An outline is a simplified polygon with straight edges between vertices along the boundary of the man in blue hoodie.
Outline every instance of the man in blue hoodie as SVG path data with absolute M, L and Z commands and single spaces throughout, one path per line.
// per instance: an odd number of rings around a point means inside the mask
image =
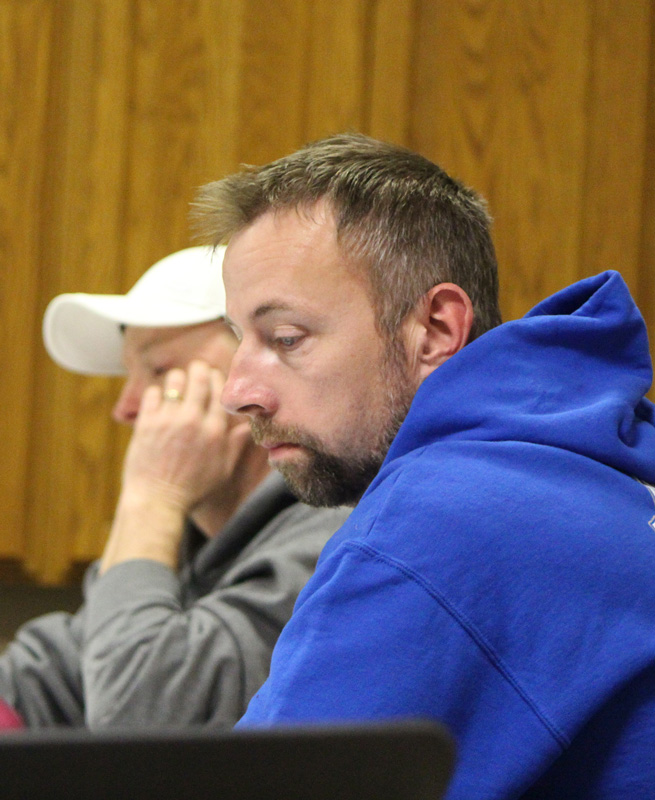
M 270 462 L 305 501 L 316 505 L 356 504 L 347 522 L 328 544 L 274 651 L 270 677 L 251 702 L 240 726 L 425 717 L 444 721 L 456 738 L 459 759 L 447 800 L 530 798 L 633 800 L 655 797 L 655 432 L 653 406 L 644 397 L 652 378 L 645 325 L 621 277 L 612 271 L 577 283 L 542 303 L 523 319 L 500 325 L 495 258 L 483 201 L 419 155 L 354 134 L 328 138 L 261 168 L 251 168 L 203 188 L 196 207 L 201 224 L 215 243 L 228 242 L 224 268 L 229 320 L 240 341 L 222 397 L 229 411 L 250 415 L 254 438 L 268 450 Z

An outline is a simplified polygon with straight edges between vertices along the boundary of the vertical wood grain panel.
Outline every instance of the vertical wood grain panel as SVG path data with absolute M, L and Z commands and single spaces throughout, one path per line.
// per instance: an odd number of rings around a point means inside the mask
M 641 211 L 640 244 L 638 260 L 639 270 L 637 285 L 637 299 L 650 332 L 651 354 L 655 356 L 655 177 L 655 3 L 650 3 L 650 19 L 647 27 L 650 32 L 650 59 L 648 79 L 648 92 L 646 116 L 646 137 L 645 146 L 643 191 L 640 205 Z M 650 398 L 655 400 L 653 389 L 651 389 Z
M 238 162 L 261 164 L 283 155 L 297 147 L 303 136 L 306 94 L 307 66 L 309 55 L 309 29 L 312 7 L 301 0 L 282 0 L 269 5 L 264 14 L 260 2 L 248 2 L 244 24 L 242 44 L 242 72 L 238 145 Z
M 366 26 L 369 19 L 366 0 L 315 0 L 311 5 L 312 13 L 306 106 L 307 107 L 303 138 L 308 141 L 341 131 L 362 129 L 365 121 L 363 104 L 366 84 L 364 74 L 366 63 L 367 42 L 370 32 Z
M 128 148 L 129 177 L 124 234 L 126 245 L 126 288 L 154 261 L 188 243 L 187 205 L 192 195 L 191 173 L 197 154 L 196 130 L 202 117 L 204 93 L 202 72 L 203 34 L 199 29 L 195 15 L 197 4 L 188 0 L 135 0 L 133 4 L 135 33 L 134 65 Z
M 48 3 L 35 2 L 18 5 L 0 2 L 0 347 L 5 355 L 2 382 L 2 412 L 0 416 L 0 437 L 4 454 L 0 468 L 0 504 L 3 521 L 0 527 L 3 555 L 15 557 L 22 555 L 25 520 L 24 516 L 29 475 L 30 399 L 35 381 L 33 357 L 37 341 L 36 329 L 42 185 L 45 155 L 45 127 L 52 21 Z
M 487 196 L 495 222 L 504 316 L 517 317 L 546 295 L 582 276 L 617 266 L 626 277 L 651 326 L 655 323 L 655 80 L 655 0 L 534 0 L 280 0 L 274 4 L 249 0 L 0 0 L 0 343 L 11 356 L 5 372 L 0 436 L 8 454 L 0 471 L 4 519 L 0 529 L 0 557 L 19 557 L 30 572 L 45 582 L 59 581 L 74 560 L 87 560 L 101 551 L 118 491 L 122 453 L 128 437 L 108 418 L 120 381 L 74 377 L 50 363 L 40 341 L 41 316 L 49 299 L 63 291 L 124 292 L 153 261 L 189 243 L 188 207 L 197 186 L 236 170 L 241 162 L 264 163 L 318 137 L 341 130 L 358 130 L 420 150 Z
M 203 44 L 205 51 L 203 70 L 203 112 L 198 129 L 199 161 L 195 185 L 199 186 L 228 174 L 237 168 L 240 161 L 243 113 L 241 105 L 243 69 L 243 46 L 245 7 L 243 0 L 204 0 L 199 9 L 198 23 L 204 35 Z
M 652 33 L 649 0 L 630 0 L 621 4 L 608 0 L 594 0 L 592 19 L 592 46 L 588 98 L 589 111 L 586 128 L 588 156 L 584 194 L 581 200 L 582 249 L 579 272 L 584 275 L 597 273 L 606 269 L 619 269 L 633 291 L 637 288 L 641 226 L 646 222 L 642 216 L 641 200 L 644 182 L 653 178 L 645 174 L 646 156 L 649 61 L 651 57 Z
M 54 5 L 52 37 L 56 44 L 49 100 L 46 184 L 43 199 L 44 219 L 48 219 L 43 231 L 36 335 L 40 337 L 40 319 L 49 298 L 62 291 L 115 291 L 121 276 L 123 207 L 125 187 L 125 112 L 129 79 L 127 68 L 127 3 L 70 1 Z M 112 451 L 113 431 L 109 418 L 110 400 L 108 381 L 75 377 L 54 366 L 40 346 L 34 354 L 33 367 L 39 376 L 32 397 L 32 430 L 25 566 L 48 582 L 61 579 L 68 569 L 72 552 L 87 553 L 104 539 L 113 503 L 113 480 L 107 480 L 107 461 Z
M 49 573 L 47 580 L 61 578 L 60 571 L 73 541 L 71 502 L 61 503 L 58 499 L 68 494 L 74 472 L 72 437 L 73 417 L 69 403 L 73 397 L 70 388 L 70 381 L 47 360 L 40 348 L 35 348 L 31 360 L 31 368 L 38 377 L 26 402 L 31 414 L 31 430 L 24 561 L 25 570 L 33 574 Z M 67 33 L 74 11 L 71 3 L 65 2 L 57 6 L 52 5 L 51 50 L 47 112 L 45 120 L 46 140 L 44 144 L 45 167 L 41 209 L 43 224 L 40 238 L 38 294 L 35 301 L 34 339 L 38 343 L 38 324 L 43 311 L 43 297 L 60 291 L 60 281 L 70 275 L 72 265 L 62 258 L 62 216 L 69 204 L 60 200 L 66 196 L 65 174 L 66 168 L 62 131 L 67 122 L 68 83 L 64 79 L 70 39 Z
M 585 160 L 585 93 L 587 85 L 589 22 L 583 3 L 555 4 L 544 3 L 520 4 L 509 16 L 509 37 L 504 43 L 504 74 L 508 76 L 507 95 L 500 93 L 508 107 L 503 117 L 502 142 L 497 142 L 495 158 L 502 165 L 491 201 L 497 209 L 497 237 L 501 270 L 501 292 L 507 318 L 519 317 L 540 300 L 577 279 L 580 236 L 578 210 L 584 183 Z
M 90 272 L 86 291 L 111 293 L 121 290 L 125 282 L 124 218 L 128 183 L 127 147 L 129 128 L 130 91 L 132 76 L 131 2 L 106 0 L 99 4 L 94 23 L 94 47 L 87 53 L 88 63 L 93 65 L 94 81 L 88 92 L 92 119 L 86 130 L 91 139 L 88 145 L 88 187 L 84 198 L 93 198 L 86 225 L 87 239 L 84 249 L 79 249 L 74 291 L 81 285 L 81 275 Z M 80 413 L 76 414 L 76 460 L 79 465 L 74 494 L 75 514 L 73 559 L 89 561 L 101 552 L 113 517 L 120 472 L 127 436 L 117 430 L 109 415 L 119 388 L 119 381 L 99 378 L 90 379 L 74 376 Z M 89 498 L 94 498 L 96 511 L 89 513 Z
M 369 46 L 371 56 L 368 68 L 369 74 L 364 76 L 370 87 L 370 101 L 365 128 L 367 133 L 374 137 L 401 144 L 408 144 L 409 122 L 411 115 L 414 45 L 416 30 L 416 3 L 412 0 L 380 0 L 375 5 L 375 13 L 370 20 L 371 29 L 368 33 L 371 40 Z
M 490 175 L 491 159 L 504 107 L 499 101 L 499 88 L 503 77 L 496 65 L 502 45 L 500 38 L 507 23 L 503 18 L 502 3 L 492 0 L 451 4 L 432 3 L 428 0 L 417 0 L 417 35 L 414 55 L 416 82 L 410 120 L 411 124 L 410 135 L 414 146 L 465 181 L 488 193 L 493 186 Z
M 586 85 L 585 56 L 588 24 L 583 3 L 509 3 L 490 0 L 445 7 L 422 2 L 417 55 L 420 79 L 411 138 L 419 148 L 487 197 L 495 222 L 495 240 L 499 257 L 503 308 L 506 319 L 519 316 L 545 295 L 565 284 L 576 271 L 579 232 L 576 210 L 582 189 L 584 168 L 584 102 Z

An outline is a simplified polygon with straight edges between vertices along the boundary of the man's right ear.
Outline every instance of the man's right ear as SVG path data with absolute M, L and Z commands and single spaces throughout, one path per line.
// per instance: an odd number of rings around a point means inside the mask
M 418 302 L 408 321 L 412 329 L 409 340 L 413 350 L 411 357 L 417 368 L 420 382 L 439 366 L 465 346 L 468 341 L 474 318 L 473 306 L 468 294 L 460 287 L 452 283 L 442 283 L 431 288 Z

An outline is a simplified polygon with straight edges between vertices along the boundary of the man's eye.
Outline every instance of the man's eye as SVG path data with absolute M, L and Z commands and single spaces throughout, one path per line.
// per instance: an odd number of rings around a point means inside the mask
M 283 349 L 290 349 L 297 345 L 302 338 L 301 336 L 283 336 L 279 337 L 276 337 L 274 341 L 276 346 L 280 347 Z

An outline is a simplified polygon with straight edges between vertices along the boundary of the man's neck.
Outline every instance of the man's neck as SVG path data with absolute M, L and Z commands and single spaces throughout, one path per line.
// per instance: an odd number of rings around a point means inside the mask
M 217 536 L 239 507 L 269 473 L 271 468 L 268 464 L 266 451 L 253 445 L 247 452 L 236 470 L 230 483 L 206 498 L 191 512 L 190 517 L 198 528 L 209 538 Z

